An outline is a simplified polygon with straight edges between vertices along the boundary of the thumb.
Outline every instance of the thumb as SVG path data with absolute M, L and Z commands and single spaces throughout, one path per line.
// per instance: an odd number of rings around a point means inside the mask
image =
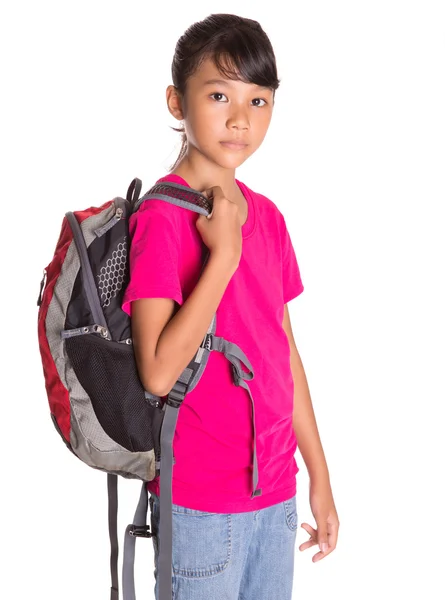
M 318 543 L 320 550 L 324 553 L 328 552 L 328 541 L 327 524 L 325 519 L 322 524 L 321 522 L 318 527 Z
M 213 214 L 214 202 L 215 202 L 214 197 L 214 187 L 210 187 L 203 191 L 202 193 L 207 199 L 213 201 L 211 202 L 210 213 L 206 216 L 207 220 L 211 218 Z

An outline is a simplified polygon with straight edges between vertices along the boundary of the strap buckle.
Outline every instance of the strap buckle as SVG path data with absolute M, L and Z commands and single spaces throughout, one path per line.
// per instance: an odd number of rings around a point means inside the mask
M 203 340 L 200 346 L 201 347 L 207 349 L 208 351 L 212 351 L 213 349 L 213 334 L 209 333 L 206 333 L 206 335 Z
M 148 525 L 134 525 L 134 523 L 129 531 L 129 534 L 134 537 L 139 537 L 150 538 L 154 535 L 150 531 L 150 526 Z

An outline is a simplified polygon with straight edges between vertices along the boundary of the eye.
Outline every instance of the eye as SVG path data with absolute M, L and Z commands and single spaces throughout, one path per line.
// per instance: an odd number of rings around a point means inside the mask
M 224 94 L 217 92 L 212 94 L 211 93 L 210 97 L 217 96 L 224 96 Z M 218 100 L 217 101 L 218 103 Z
M 254 102 L 258 100 L 259 101 L 265 103 L 261 105 L 257 104 L 254 104 L 255 107 L 261 107 L 266 105 L 267 103 L 267 101 L 261 98 L 256 98 L 252 101 Z M 219 92 L 218 92 L 211 94 L 210 97 L 219 96 L 223 96 L 227 98 L 225 95 Z M 219 100 L 215 98 L 216 102 L 220 102 Z
M 267 103 L 264 99 L 260 98 L 256 98 L 253 100 L 258 100 L 264 102 L 264 103 L 265 104 L 261 105 L 262 106 L 266 105 Z M 255 106 L 260 107 L 258 104 L 255 104 Z

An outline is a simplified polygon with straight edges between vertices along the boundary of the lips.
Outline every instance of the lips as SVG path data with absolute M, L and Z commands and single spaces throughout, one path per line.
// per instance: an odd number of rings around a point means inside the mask
M 220 143 L 224 146 L 228 148 L 235 149 L 242 149 L 246 147 L 247 147 L 247 143 L 238 142 L 234 141 L 221 141 Z

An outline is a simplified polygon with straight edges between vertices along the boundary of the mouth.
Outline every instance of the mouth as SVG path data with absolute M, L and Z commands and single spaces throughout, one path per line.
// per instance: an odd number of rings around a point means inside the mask
M 245 143 L 227 142 L 222 141 L 221 144 L 223 146 L 229 149 L 237 150 L 241 150 L 247 147 L 249 145 Z

